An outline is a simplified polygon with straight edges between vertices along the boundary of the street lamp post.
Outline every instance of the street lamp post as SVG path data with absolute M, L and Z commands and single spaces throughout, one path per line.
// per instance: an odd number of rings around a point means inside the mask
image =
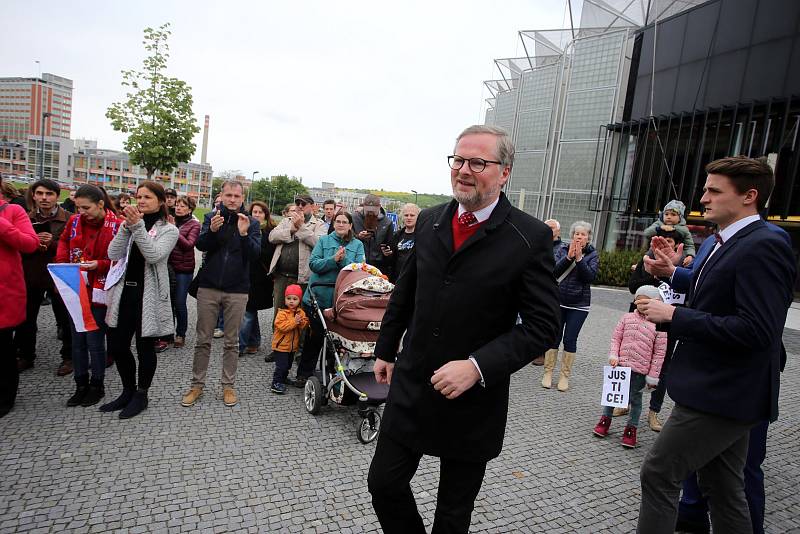
M 48 112 L 42 112 L 41 129 L 41 134 L 40 155 L 40 169 L 39 178 L 42 179 L 44 178 L 44 154 L 45 132 L 45 124 L 46 118 L 52 116 L 52 113 Z
M 415 194 L 415 204 L 419 203 L 418 202 L 418 195 L 417 191 L 413 190 L 410 191 Z
M 261 173 L 258 171 L 254 171 L 252 174 L 251 182 L 251 186 L 248 190 L 248 205 L 252 200 L 252 188 L 255 181 L 255 175 Z

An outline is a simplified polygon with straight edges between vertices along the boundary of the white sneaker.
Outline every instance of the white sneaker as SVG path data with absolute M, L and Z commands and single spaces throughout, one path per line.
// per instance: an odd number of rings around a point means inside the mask
M 224 337 L 224 332 L 222 329 L 216 328 L 215 328 L 213 332 L 213 338 L 220 338 Z

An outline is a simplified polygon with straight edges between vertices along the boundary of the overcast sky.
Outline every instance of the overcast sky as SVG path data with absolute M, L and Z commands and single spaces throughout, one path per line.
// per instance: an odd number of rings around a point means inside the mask
M 140 68 L 143 57 L 142 29 L 172 22 L 171 53 L 168 74 L 185 80 L 192 87 L 195 114 L 200 128 L 205 114 L 210 115 L 208 159 L 216 173 L 237 168 L 248 176 L 258 170 L 261 177 L 284 173 L 303 177 L 304 184 L 318 187 L 321 181 L 333 181 L 337 186 L 437 193 L 450 193 L 449 178 L 445 157 L 452 152 L 455 135 L 467 125 L 483 122 L 483 99 L 490 96 L 481 82 L 500 77 L 492 59 L 523 55 L 517 30 L 558 28 L 568 24 L 564 0 L 504 0 L 500 3 L 474 0 L 409 0 L 402 2 L 325 0 L 272 2 L 141 0 L 137 2 L 93 1 L 16 1 L 4 4 L 0 48 L 4 51 L 0 76 L 29 76 L 38 74 L 37 59 L 42 69 L 74 81 L 72 136 L 97 139 L 101 148 L 122 149 L 123 136 L 113 131 L 104 115 L 108 105 L 124 97 L 120 69 Z M 196 136 L 197 151 L 192 161 L 200 160 L 202 132 Z

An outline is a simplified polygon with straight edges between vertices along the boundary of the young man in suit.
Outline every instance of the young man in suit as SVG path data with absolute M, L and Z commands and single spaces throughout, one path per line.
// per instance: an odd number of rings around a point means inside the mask
M 499 455 L 502 448 L 508 405 L 510 375 L 530 363 L 535 355 L 544 353 L 555 339 L 559 322 L 557 286 L 553 277 L 552 232 L 545 224 L 513 207 L 501 191 L 512 169 L 514 147 L 508 135 L 502 129 L 475 125 L 461 133 L 450 161 L 453 201 L 421 212 L 417 218 L 415 246 L 397 283 L 385 315 L 375 351 L 377 358 L 374 371 L 378 382 L 391 384 L 378 445 L 370 468 L 369 489 L 379 521 L 385 533 L 425 533 L 409 484 L 423 454 L 440 457 L 441 469 L 433 533 L 467 533 L 475 500 L 482 483 L 487 462 Z M 400 341 L 407 330 L 401 354 L 397 354 Z
M 641 468 L 642 497 L 638 529 L 639 533 L 673 533 L 681 481 L 696 470 L 701 490 L 710 498 L 711 520 L 715 532 L 752 532 L 744 490 L 743 473 L 751 428 L 763 420 L 776 420 L 779 385 L 781 336 L 792 294 L 795 266 L 790 246 L 761 220 L 758 212 L 763 209 L 775 183 L 771 169 L 765 162 L 744 157 L 732 157 L 710 162 L 701 204 L 705 207 L 704 218 L 720 227 L 715 243 L 699 253 L 689 286 L 688 305 L 680 309 L 651 300 L 638 308 L 653 323 L 669 322 L 678 339 L 667 380 L 667 390 L 676 403 L 672 413 Z M 656 251 L 656 261 L 665 262 L 664 251 Z

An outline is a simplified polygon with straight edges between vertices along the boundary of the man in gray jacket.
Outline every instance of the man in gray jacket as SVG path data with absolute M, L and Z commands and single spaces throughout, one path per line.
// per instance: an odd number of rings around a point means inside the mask
M 310 275 L 309 263 L 311 252 L 320 236 L 327 235 L 327 229 L 323 221 L 314 216 L 316 212 L 316 206 L 313 198 L 308 195 L 301 195 L 296 198 L 295 202 L 279 225 L 269 233 L 269 242 L 277 245 L 270 266 L 270 272 L 273 276 L 274 284 L 274 309 L 277 314 L 278 308 L 284 307 L 284 296 L 285 288 L 292 284 L 299 284 L 304 291 Z

